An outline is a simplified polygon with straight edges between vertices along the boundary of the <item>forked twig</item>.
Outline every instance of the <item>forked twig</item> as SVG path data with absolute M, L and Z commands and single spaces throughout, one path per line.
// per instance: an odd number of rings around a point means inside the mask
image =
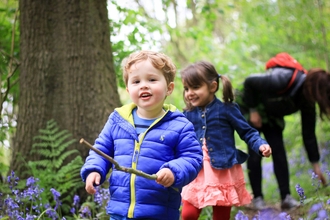
M 155 180 L 157 179 L 157 175 L 155 174 L 150 175 L 143 172 L 142 171 L 131 168 L 124 167 L 119 165 L 117 161 L 116 161 L 111 157 L 107 155 L 101 151 L 96 148 L 95 148 L 88 142 L 82 138 L 81 140 L 80 138 L 80 144 L 84 143 L 87 147 L 94 151 L 101 156 L 102 156 L 105 158 L 113 164 L 117 170 L 122 171 L 128 173 L 134 174 L 148 179 Z

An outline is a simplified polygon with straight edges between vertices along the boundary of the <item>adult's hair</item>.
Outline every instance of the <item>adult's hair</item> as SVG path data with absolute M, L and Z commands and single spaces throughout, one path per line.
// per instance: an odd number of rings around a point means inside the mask
M 121 66 L 122 66 L 123 74 L 125 85 L 127 85 L 130 70 L 133 65 L 142 61 L 149 60 L 154 67 L 162 71 L 167 82 L 167 84 L 173 82 L 176 74 L 176 66 L 168 56 L 162 53 L 153 51 L 145 50 L 141 50 L 143 51 L 138 51 L 131 54 L 126 58 L 123 60 Z
M 315 102 L 319 105 L 320 116 L 323 121 L 323 119 L 324 114 L 328 119 L 330 115 L 330 76 L 329 72 L 325 71 L 324 69 L 318 68 L 313 68 L 308 71 L 305 81 L 303 85 L 303 92 L 305 96 L 310 102 L 315 103 Z
M 233 102 L 234 98 L 233 88 L 229 78 L 223 75 L 218 74 L 213 64 L 207 61 L 199 61 L 194 63 L 187 66 L 186 68 L 182 70 L 180 74 L 184 85 L 191 87 L 201 86 L 204 83 L 210 88 L 212 82 L 216 80 L 217 86 L 215 93 L 219 88 L 219 78 L 221 78 L 223 87 L 222 93 L 223 97 L 222 98 L 225 103 L 229 103 Z M 184 93 L 183 91 L 184 101 L 186 105 L 185 110 L 192 110 L 193 108 L 189 101 L 185 99 Z

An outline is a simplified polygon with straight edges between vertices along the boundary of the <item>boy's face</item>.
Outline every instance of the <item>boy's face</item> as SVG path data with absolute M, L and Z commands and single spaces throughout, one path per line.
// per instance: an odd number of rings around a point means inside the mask
M 142 114 L 146 117 L 152 117 L 161 111 L 166 97 L 171 94 L 174 88 L 174 84 L 172 81 L 168 86 L 164 76 L 161 70 L 155 68 L 150 61 L 144 60 L 133 65 L 129 70 L 128 80 L 126 88 L 132 100 L 138 107 L 138 113 L 145 112 Z

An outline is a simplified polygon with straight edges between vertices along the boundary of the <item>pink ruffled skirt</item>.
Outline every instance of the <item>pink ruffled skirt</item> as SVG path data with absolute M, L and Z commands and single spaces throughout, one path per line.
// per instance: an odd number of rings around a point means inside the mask
M 239 164 L 234 165 L 231 169 L 222 169 L 224 170 L 215 169 L 211 166 L 207 148 L 204 140 L 203 151 L 203 167 L 194 181 L 193 181 L 182 189 L 182 199 L 187 201 L 196 207 L 200 209 L 209 206 L 240 206 L 250 204 L 252 197 L 246 189 L 243 170 L 241 165 Z

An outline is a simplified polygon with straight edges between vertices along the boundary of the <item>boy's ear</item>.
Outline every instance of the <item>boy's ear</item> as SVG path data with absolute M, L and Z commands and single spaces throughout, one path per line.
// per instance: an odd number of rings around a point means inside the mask
M 174 82 L 172 82 L 168 85 L 167 90 L 167 96 L 168 96 L 173 92 L 174 88 Z
M 216 91 L 218 84 L 216 81 L 214 81 L 211 83 L 210 90 L 210 91 L 214 93 Z

